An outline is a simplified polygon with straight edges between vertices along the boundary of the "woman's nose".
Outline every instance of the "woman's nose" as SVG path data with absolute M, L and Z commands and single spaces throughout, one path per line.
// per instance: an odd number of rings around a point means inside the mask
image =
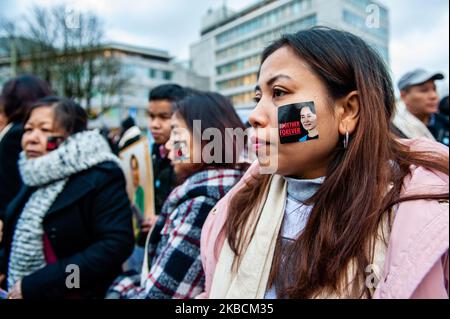
M 28 132 L 28 134 L 24 134 L 24 138 L 26 143 L 35 143 L 39 142 L 39 133 L 35 130 L 31 130 L 33 131 Z
M 262 106 L 260 102 L 259 102 L 255 108 L 254 108 L 249 117 L 249 121 L 250 125 L 254 128 L 262 128 L 268 126 L 269 122 L 267 115 L 266 115 Z

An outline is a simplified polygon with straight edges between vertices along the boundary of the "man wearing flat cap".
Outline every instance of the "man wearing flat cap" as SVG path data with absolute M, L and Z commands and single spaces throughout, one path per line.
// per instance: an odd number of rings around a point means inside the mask
M 414 138 L 425 137 L 433 140 L 440 139 L 439 136 L 446 135 L 441 131 L 446 130 L 448 137 L 448 119 L 444 116 L 438 114 L 439 101 L 439 97 L 436 89 L 435 80 L 442 80 L 444 77 L 442 73 L 432 73 L 422 69 L 417 69 L 402 76 L 398 83 L 398 87 L 401 94 L 401 101 L 397 107 L 397 113 L 394 119 L 393 123 L 395 127 L 394 130 L 403 137 L 410 138 Z

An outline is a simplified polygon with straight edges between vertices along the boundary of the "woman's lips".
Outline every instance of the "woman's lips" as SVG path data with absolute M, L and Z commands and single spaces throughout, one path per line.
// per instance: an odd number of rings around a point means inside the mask
M 259 149 L 263 148 L 270 147 L 271 143 L 270 143 L 258 138 L 259 137 L 251 137 L 251 142 L 253 151 L 258 152 Z
M 25 152 L 28 158 L 32 158 L 41 156 L 42 154 L 41 152 L 29 150 L 26 150 Z

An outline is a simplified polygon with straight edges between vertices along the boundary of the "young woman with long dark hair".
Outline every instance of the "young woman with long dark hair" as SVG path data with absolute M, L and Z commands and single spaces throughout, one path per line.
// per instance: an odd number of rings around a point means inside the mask
M 425 140 L 400 140 L 394 137 L 389 128 L 394 111 L 395 99 L 390 77 L 380 56 L 360 38 L 349 33 L 325 28 L 316 28 L 284 36 L 272 44 L 263 52 L 256 93 L 256 106 L 249 119 L 256 133 L 256 149 L 271 149 L 278 143 L 267 132 L 278 127 L 277 111 L 281 106 L 310 101 L 315 105 L 319 138 L 301 143 L 280 144 L 278 148 L 278 167 L 274 175 L 260 175 L 260 168 L 267 162 L 260 156 L 241 181 L 214 209 L 205 224 L 202 235 L 202 255 L 206 276 L 206 291 L 203 297 L 224 298 L 448 298 L 448 148 Z
M 226 150 L 228 129 L 246 130 L 231 103 L 224 97 L 216 93 L 198 93 L 176 102 L 171 122 L 171 135 L 166 147 L 180 185 L 173 190 L 163 205 L 161 213 L 153 230 L 149 235 L 145 253 L 148 258 L 144 262 L 141 274 L 127 274 L 119 278 L 109 291 L 107 298 L 134 299 L 144 299 L 193 298 L 203 291 L 205 279 L 200 256 L 200 237 L 203 224 L 212 208 L 240 180 L 247 165 L 238 162 L 242 151 L 236 139 L 228 139 L 231 143 Z M 209 128 L 216 132 L 217 136 L 211 140 L 194 140 L 195 136 L 207 136 Z M 209 143 L 214 143 L 214 147 L 209 149 Z

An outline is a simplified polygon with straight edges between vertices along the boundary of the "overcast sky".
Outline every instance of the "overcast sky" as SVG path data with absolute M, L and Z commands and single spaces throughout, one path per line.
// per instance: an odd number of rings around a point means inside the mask
M 189 45 L 199 39 L 200 23 L 201 18 L 209 8 L 214 8 L 223 4 L 225 0 L 75 0 L 0 0 L 0 15 L 19 19 L 33 4 L 50 5 L 64 2 L 83 10 L 87 9 L 96 12 L 105 21 L 105 29 L 108 39 L 136 45 L 168 50 L 170 54 L 178 59 L 189 59 Z M 392 72 L 395 83 L 404 72 L 416 67 L 421 67 L 434 71 L 442 71 L 447 78 L 439 85 L 440 92 L 448 94 L 449 72 L 449 0 L 379 0 L 390 9 L 390 58 Z M 238 10 L 250 4 L 254 0 L 226 0 L 227 5 L 233 9 Z

